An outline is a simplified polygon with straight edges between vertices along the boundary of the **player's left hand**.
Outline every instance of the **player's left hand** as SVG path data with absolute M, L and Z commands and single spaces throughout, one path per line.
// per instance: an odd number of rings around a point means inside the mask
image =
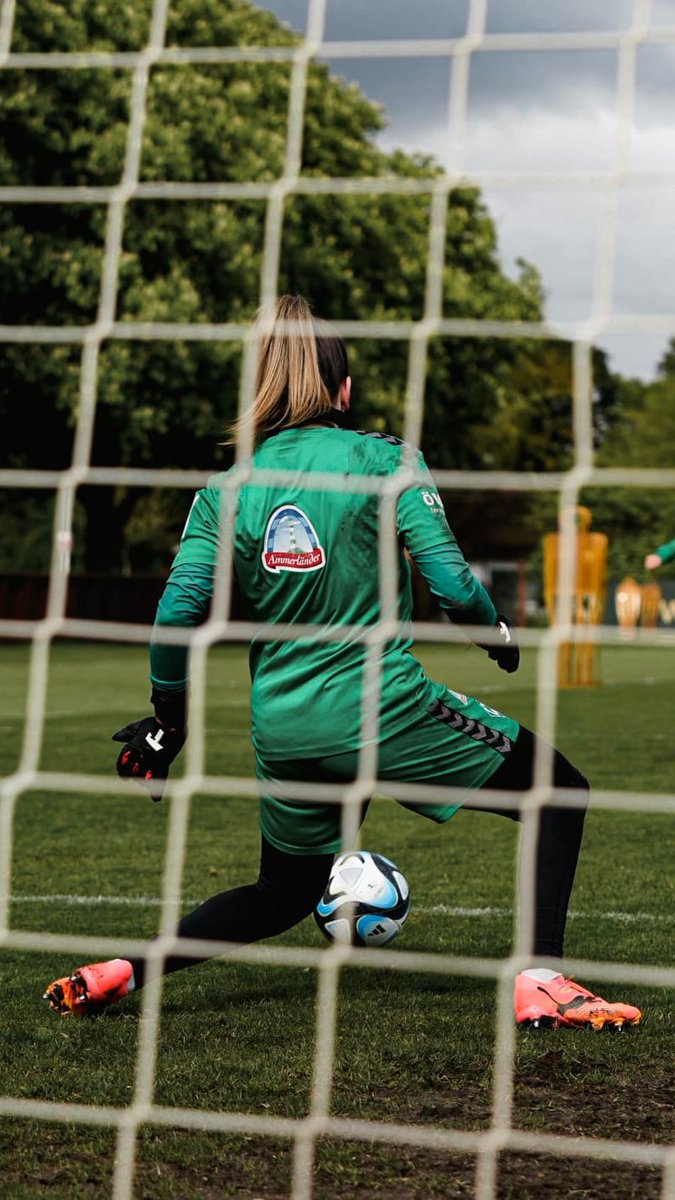
M 484 644 L 480 647 L 487 652 L 490 659 L 494 660 L 500 668 L 508 673 L 513 673 L 518 670 L 520 662 L 520 653 L 515 634 L 507 618 L 502 614 L 497 614 L 497 626 L 498 638 L 490 644 Z
M 155 715 L 130 723 L 112 735 L 114 740 L 125 744 L 117 759 L 116 767 L 119 776 L 132 778 L 147 787 L 155 801 L 161 800 L 170 766 L 184 744 L 186 735 L 184 727 L 168 728 Z

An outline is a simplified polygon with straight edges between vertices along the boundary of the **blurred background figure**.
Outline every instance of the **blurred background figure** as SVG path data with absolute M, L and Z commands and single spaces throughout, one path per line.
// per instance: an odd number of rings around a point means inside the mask
M 646 556 L 644 562 L 645 569 L 654 570 L 662 565 L 670 562 L 675 559 L 675 539 L 660 546 L 654 551 Z

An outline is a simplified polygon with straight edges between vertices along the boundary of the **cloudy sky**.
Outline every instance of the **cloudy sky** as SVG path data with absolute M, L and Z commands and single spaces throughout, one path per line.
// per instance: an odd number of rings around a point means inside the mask
M 627 145 L 619 141 L 619 55 L 616 48 L 478 50 L 471 58 L 462 169 L 477 180 L 497 228 L 502 267 L 512 275 L 519 256 L 539 267 L 547 296 L 546 315 L 552 322 L 585 321 L 598 309 L 598 257 L 613 272 L 602 274 L 614 314 L 663 320 L 659 330 L 648 330 L 601 334 L 594 340 L 608 351 L 612 367 L 628 376 L 651 379 L 675 326 L 675 0 L 487 0 L 486 34 L 620 33 L 630 29 L 636 15 L 648 15 L 652 42 L 637 49 L 635 97 Z M 448 121 L 452 65 L 449 55 L 412 58 L 363 56 L 326 58 L 334 74 L 359 83 L 369 98 L 383 105 L 388 125 L 378 139 L 383 148 L 428 152 L 447 167 L 451 163 Z M 325 41 L 453 39 L 467 32 L 468 0 L 326 0 Z M 267 0 L 258 3 L 297 30 L 305 30 L 309 0 Z M 615 192 L 598 179 L 616 168 L 621 148 L 630 175 Z M 545 178 L 567 171 L 576 187 Z M 493 174 L 510 175 L 512 185 L 498 187 Z M 616 238 L 612 237 L 612 203 L 615 198 Z

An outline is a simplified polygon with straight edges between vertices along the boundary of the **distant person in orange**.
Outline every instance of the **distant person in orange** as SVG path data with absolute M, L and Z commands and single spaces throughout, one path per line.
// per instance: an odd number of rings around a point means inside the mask
M 646 556 L 644 562 L 645 569 L 654 570 L 663 565 L 675 560 L 675 538 L 673 540 L 660 546 L 654 551 Z

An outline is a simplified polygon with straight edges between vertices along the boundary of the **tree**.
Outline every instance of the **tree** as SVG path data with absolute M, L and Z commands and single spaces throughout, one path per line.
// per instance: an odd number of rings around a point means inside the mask
M 600 465 L 650 469 L 657 468 L 672 469 L 675 458 L 675 339 L 669 345 L 659 366 L 657 380 L 645 385 L 636 380 L 622 381 L 619 387 L 616 417 L 599 457 Z M 626 487 L 622 488 L 588 490 L 588 501 L 594 508 L 597 526 L 610 536 L 610 569 L 618 578 L 628 574 L 641 580 L 650 577 L 643 567 L 644 556 L 657 546 L 675 537 L 675 488 Z M 672 566 L 663 570 L 673 575 Z
M 559 466 L 567 462 L 570 406 L 566 347 L 521 341 L 453 338 L 431 341 L 425 401 L 424 447 L 432 465 L 448 467 Z M 216 469 L 230 461 L 220 442 L 236 411 L 241 347 L 228 343 L 111 340 L 101 353 L 92 459 L 95 464 Z M 285 207 L 279 288 L 302 291 L 327 318 L 418 319 L 424 308 L 430 199 L 390 195 L 291 196 Z M 135 201 L 127 206 L 116 309 L 121 321 L 246 322 L 257 307 L 265 215 L 264 202 Z M 241 63 L 222 65 L 159 65 L 151 71 L 141 170 L 142 180 L 274 180 L 283 170 L 290 75 L 288 62 Z M 4 184 L 111 184 L 120 179 L 129 111 L 129 71 L 3 72 L 4 114 L 0 128 L 0 182 Z M 8 205 L 0 210 L 0 301 L 7 320 L 23 323 L 87 324 L 96 314 L 106 218 L 103 205 Z M 444 315 L 536 321 L 542 313 L 542 289 L 537 270 L 523 263 L 515 280 L 500 268 L 494 224 L 476 188 L 462 187 L 450 194 L 443 287 Z M 0 453 L 4 465 L 62 468 L 68 464 L 78 402 L 78 358 L 72 349 L 7 346 L 2 351 L 1 415 L 20 415 L 11 447 Z M 356 87 L 331 76 L 326 66 L 309 67 L 302 170 L 306 176 L 435 176 L 441 168 L 428 158 L 381 152 L 372 141 L 383 115 Z M 93 0 L 25 0 L 19 8 L 13 49 L 138 48 L 147 39 L 150 5 Z M 242 0 L 174 0 L 167 33 L 168 45 L 292 45 L 294 35 Z M 364 426 L 401 431 L 407 362 L 406 343 L 354 341 L 351 349 L 357 414 Z M 126 490 L 91 486 L 78 494 L 87 516 L 84 563 L 87 570 L 120 569 L 125 531 L 140 527 L 133 513 L 147 499 Z M 43 425 L 50 433 L 38 447 L 34 431 Z
M 598 466 L 637 469 L 672 468 L 675 457 L 675 342 L 671 342 L 660 364 L 657 381 L 649 384 L 596 371 L 605 394 L 604 410 L 609 420 L 603 424 L 597 459 Z M 608 534 L 608 571 L 611 578 L 618 579 L 628 575 L 643 583 L 652 576 L 643 567 L 645 555 L 675 536 L 675 489 L 644 486 L 602 486 L 583 489 L 578 500 L 593 513 L 593 529 Z M 541 496 L 531 514 L 531 527 L 536 536 L 537 545 L 530 560 L 530 570 L 535 577 L 541 577 L 540 536 L 555 527 L 557 520 L 557 497 Z M 668 566 L 660 574 L 675 575 L 675 568 Z

